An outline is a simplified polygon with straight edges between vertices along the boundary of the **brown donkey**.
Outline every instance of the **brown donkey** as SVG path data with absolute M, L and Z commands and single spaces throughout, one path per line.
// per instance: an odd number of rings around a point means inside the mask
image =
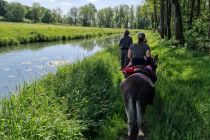
M 143 116 L 145 112 L 146 108 L 147 105 L 152 104 L 153 104 L 153 100 L 155 95 L 155 90 L 153 82 L 151 81 L 149 77 L 144 74 L 140 73 L 135 73 L 127 78 L 122 84 L 121 87 L 124 101 L 125 105 L 126 113 L 128 121 L 128 140 L 143 140 L 145 139 L 144 134 L 142 130 L 143 120 Z M 153 72 L 156 72 L 156 65 L 158 58 L 156 55 L 151 65 L 153 69 Z

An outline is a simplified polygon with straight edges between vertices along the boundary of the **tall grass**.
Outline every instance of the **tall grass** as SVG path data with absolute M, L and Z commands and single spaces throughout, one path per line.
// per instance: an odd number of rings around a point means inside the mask
M 76 140 L 89 138 L 90 139 L 96 136 L 98 132 L 98 128 L 100 127 L 111 112 L 110 112 L 115 104 L 115 99 L 119 96 L 118 89 L 119 83 L 123 77 L 119 71 L 117 57 L 110 54 L 111 49 L 110 47 L 109 51 L 105 51 L 83 61 L 72 65 L 69 65 L 59 68 L 57 73 L 48 75 L 41 80 L 29 85 L 26 84 L 18 95 L 12 95 L 10 98 L 1 100 L 0 113 L 0 139 L 72 139 Z
M 49 41 L 66 40 L 79 39 L 93 37 L 97 36 L 108 35 L 116 33 L 120 33 L 124 31 L 121 29 L 100 28 L 90 27 L 86 27 L 66 26 L 57 25 L 37 24 L 16 23 L 14 23 L 0 22 L 0 47 L 5 46 L 15 45 L 36 42 L 44 42 Z
M 210 57 L 208 54 L 202 53 L 196 51 L 192 51 L 182 48 L 175 48 L 172 46 L 167 46 L 168 43 L 164 41 L 156 41 L 160 39 L 156 36 L 150 34 L 150 39 L 153 50 L 153 53 L 159 54 L 160 58 L 158 70 L 158 81 L 156 85 L 156 94 L 155 103 L 153 107 L 148 109 L 146 117 L 148 124 L 147 124 L 150 132 L 147 139 L 157 140 L 161 139 L 186 140 L 206 140 L 210 139 L 210 120 L 209 122 L 210 114 L 210 97 L 209 99 L 210 91 L 210 73 L 209 75 L 210 67 Z

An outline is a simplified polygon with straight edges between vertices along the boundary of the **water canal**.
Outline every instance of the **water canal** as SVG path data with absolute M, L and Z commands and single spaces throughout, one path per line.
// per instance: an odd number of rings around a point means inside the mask
M 15 46 L 11 47 L 0 48 L 0 97 L 7 96 L 19 90 L 20 86 L 25 82 L 30 82 L 37 79 L 50 72 L 55 72 L 58 65 L 62 65 L 68 63 L 73 63 L 86 57 L 90 56 L 103 49 L 112 46 L 119 41 L 119 36 L 109 36 L 111 37 L 92 38 L 94 39 L 77 40 L 66 42 L 60 42 L 40 43 L 36 43 L 24 45 Z

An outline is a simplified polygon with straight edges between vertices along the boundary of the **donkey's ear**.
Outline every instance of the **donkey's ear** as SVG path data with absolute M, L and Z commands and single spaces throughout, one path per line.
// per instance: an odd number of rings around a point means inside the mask
M 154 60 L 157 64 L 158 60 L 158 55 L 155 55 L 154 58 Z

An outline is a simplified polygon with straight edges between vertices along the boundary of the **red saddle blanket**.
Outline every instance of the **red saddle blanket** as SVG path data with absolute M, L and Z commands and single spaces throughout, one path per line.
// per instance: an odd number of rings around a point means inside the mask
M 149 65 L 146 66 L 142 65 L 138 65 L 136 66 L 126 66 L 126 67 L 122 69 L 122 71 L 126 78 L 131 75 L 135 73 L 140 73 L 144 74 L 149 77 L 152 81 L 153 83 L 156 82 L 157 78 L 155 72 L 153 71 L 151 66 Z

